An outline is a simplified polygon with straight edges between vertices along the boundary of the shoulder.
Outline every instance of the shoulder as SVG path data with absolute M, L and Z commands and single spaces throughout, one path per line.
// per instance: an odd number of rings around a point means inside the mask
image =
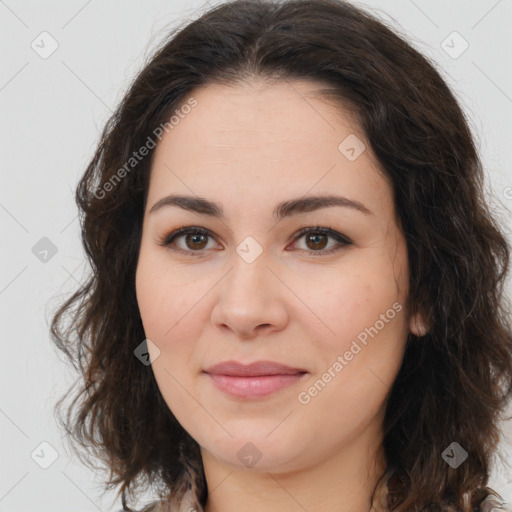
M 144 506 L 144 508 L 139 510 L 138 512 L 166 512 L 172 510 L 168 508 L 167 509 L 165 503 L 161 501 L 156 501 L 151 503 Z M 119 509 L 118 512 L 126 512 L 126 509 Z
M 192 510 L 199 512 L 203 512 L 203 508 L 196 503 L 190 503 L 190 500 L 186 499 L 179 503 L 175 503 L 173 504 L 166 500 L 154 502 L 145 506 L 140 512 L 180 512 L 184 511 L 188 512 Z M 497 496 L 490 494 L 480 503 L 479 512 L 512 512 L 512 507 L 504 502 Z M 121 509 L 119 512 L 123 512 Z
M 164 501 L 155 501 L 151 503 L 144 506 L 145 507 L 138 512 L 166 512 L 172 510 L 167 507 Z M 121 509 L 120 508 L 118 512 L 126 512 L 126 509 Z
M 498 497 L 494 495 L 489 494 L 483 501 L 480 505 L 480 512 L 512 512 L 512 507 L 504 502 Z
M 145 506 L 140 512 L 204 512 L 204 510 L 197 500 L 192 489 L 188 489 L 184 494 L 176 496 L 169 495 L 164 499 L 159 501 L 155 501 Z M 123 510 L 118 512 L 124 512 Z

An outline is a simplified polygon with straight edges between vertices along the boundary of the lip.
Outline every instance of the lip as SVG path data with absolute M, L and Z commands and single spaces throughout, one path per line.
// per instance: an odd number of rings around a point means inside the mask
M 235 361 L 226 361 L 209 367 L 205 372 L 218 389 L 234 397 L 248 399 L 255 399 L 267 396 L 292 385 L 303 379 L 308 372 L 301 368 L 295 368 L 272 361 L 258 361 L 245 365 Z
M 277 362 L 266 360 L 258 361 L 247 364 L 240 363 L 236 361 L 231 360 L 229 361 L 225 361 L 211 366 L 205 370 L 206 373 L 216 375 L 223 375 L 243 377 L 250 377 L 276 375 L 292 375 L 306 372 L 306 370 L 301 368 L 294 368 Z

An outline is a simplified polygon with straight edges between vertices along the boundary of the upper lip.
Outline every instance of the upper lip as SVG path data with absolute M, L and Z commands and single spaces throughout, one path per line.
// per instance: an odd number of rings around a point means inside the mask
M 294 368 L 283 364 L 272 361 L 258 361 L 248 364 L 243 364 L 236 361 L 225 361 L 209 367 L 205 371 L 206 373 L 211 374 L 234 376 L 255 376 L 278 375 L 288 375 L 306 373 L 306 370 L 298 368 Z

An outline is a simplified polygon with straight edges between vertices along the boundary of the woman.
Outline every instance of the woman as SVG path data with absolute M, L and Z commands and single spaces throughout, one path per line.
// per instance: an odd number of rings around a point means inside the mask
M 512 326 L 502 290 L 508 267 L 509 247 L 483 197 L 481 164 L 461 108 L 433 65 L 385 25 L 348 3 L 330 0 L 272 2 L 241 0 L 220 5 L 173 35 L 142 70 L 104 130 L 100 144 L 77 189 L 83 240 L 93 271 L 89 281 L 64 304 L 52 320 L 54 342 L 80 367 L 84 382 L 64 424 L 72 436 L 106 462 L 111 472 L 109 484 L 120 485 L 124 509 L 144 484 L 159 486 L 160 500 L 146 507 L 145 511 L 318 510 L 361 511 L 505 511 L 498 493 L 486 486 L 499 435 L 498 421 L 512 393 Z M 72 323 L 63 329 L 64 315 L 76 305 Z

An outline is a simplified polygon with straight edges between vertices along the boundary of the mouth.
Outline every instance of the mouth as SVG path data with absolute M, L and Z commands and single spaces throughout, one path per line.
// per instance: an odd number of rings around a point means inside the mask
M 256 399 L 268 396 L 301 381 L 308 373 L 305 369 L 292 367 L 271 361 L 259 361 L 246 365 L 233 361 L 227 361 L 210 367 L 204 371 L 216 388 L 233 397 L 245 399 Z

